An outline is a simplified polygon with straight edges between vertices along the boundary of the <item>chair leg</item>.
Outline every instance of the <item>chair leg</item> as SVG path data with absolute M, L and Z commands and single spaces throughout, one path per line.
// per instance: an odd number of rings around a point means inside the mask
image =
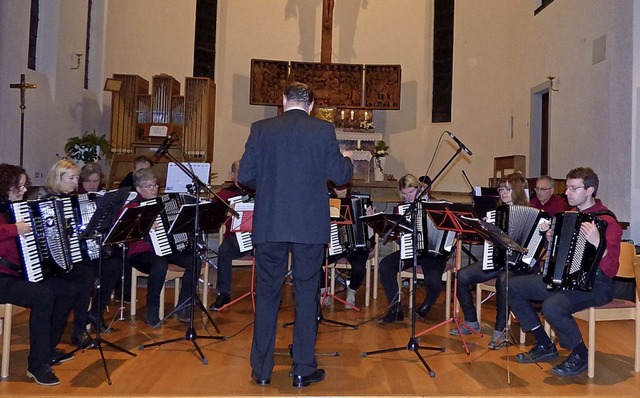
M 132 266 L 131 285 L 130 295 L 131 299 L 130 310 L 130 314 L 131 316 L 135 316 L 137 311 L 137 281 L 138 271 L 133 267 Z
M 588 377 L 593 379 L 595 371 L 595 319 L 596 319 L 594 307 L 590 307 L 589 310 L 588 333 L 589 334 L 588 339 Z
M 12 304 L 4 304 L 3 334 L 1 369 L 0 374 L 1 378 L 7 378 L 9 374 L 9 369 L 11 345 L 11 338 L 12 316 Z
M 371 279 L 371 261 L 367 259 L 366 265 L 366 269 L 367 271 L 365 277 L 365 306 L 369 307 L 370 301 L 370 295 L 371 285 L 370 287 Z

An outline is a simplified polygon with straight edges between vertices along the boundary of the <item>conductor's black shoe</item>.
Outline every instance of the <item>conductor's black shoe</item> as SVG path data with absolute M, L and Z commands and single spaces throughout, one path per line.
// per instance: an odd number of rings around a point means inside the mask
M 53 386 L 61 384 L 59 380 L 49 365 L 44 365 L 32 370 L 30 368 L 27 372 L 27 376 L 34 379 L 37 384 L 45 386 Z
M 270 385 L 271 381 L 270 378 L 261 378 L 257 377 L 254 370 L 252 370 L 251 375 L 251 377 L 257 385 L 262 386 L 266 386 Z
M 93 341 L 93 340 L 86 332 L 79 335 L 75 335 L 75 333 L 71 338 L 71 344 L 77 347 L 77 348 L 84 349 L 89 347 Z
M 559 365 L 554 366 L 551 371 L 555 375 L 568 377 L 572 376 L 576 376 L 588 369 L 588 360 L 582 358 L 576 353 L 573 352 Z
M 527 353 L 520 353 L 516 355 L 516 362 L 521 363 L 528 363 L 547 362 L 552 360 L 558 357 L 558 353 L 554 344 L 549 347 L 545 347 L 541 345 L 537 344 Z
M 385 316 L 379 320 L 380 325 L 381 324 L 385 324 L 390 323 L 400 322 L 404 320 L 404 315 L 402 309 L 401 309 L 397 307 L 396 308 L 389 310 Z
M 216 301 L 209 307 L 209 310 L 213 311 L 217 311 L 222 307 L 227 304 L 231 302 L 230 296 L 227 294 L 222 294 L 218 293 Z
M 309 375 L 305 376 L 294 375 L 293 380 L 293 387 L 299 388 L 306 387 L 313 383 L 322 381 L 325 376 L 325 370 L 320 368 L 319 368 Z
M 431 308 L 431 305 L 427 304 L 423 304 L 416 312 L 417 315 L 422 318 L 425 319 Z
M 67 353 L 59 349 L 55 348 L 52 353 L 50 362 L 49 363 L 50 366 L 54 366 L 71 360 L 75 357 L 73 353 Z M 91 344 L 92 340 L 89 338 L 89 345 Z

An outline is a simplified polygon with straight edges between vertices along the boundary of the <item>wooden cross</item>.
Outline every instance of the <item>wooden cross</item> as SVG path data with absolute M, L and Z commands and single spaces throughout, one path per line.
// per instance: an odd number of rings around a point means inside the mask
M 332 34 L 333 22 L 334 0 L 323 0 L 322 13 L 321 47 L 321 63 L 331 63 L 332 49 Z
M 21 74 L 21 78 L 20 83 L 14 84 L 10 84 L 10 88 L 17 88 L 21 90 L 20 99 L 21 120 L 20 133 L 20 148 L 19 153 L 20 167 L 23 167 L 24 141 L 24 112 L 26 108 L 25 101 L 25 97 L 26 89 L 36 89 L 36 83 L 25 83 L 25 74 Z

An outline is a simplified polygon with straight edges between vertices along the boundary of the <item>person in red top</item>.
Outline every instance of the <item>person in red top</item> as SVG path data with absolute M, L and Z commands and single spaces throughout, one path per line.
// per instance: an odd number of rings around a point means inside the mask
M 554 194 L 554 181 L 552 177 L 544 175 L 537 178 L 535 190 L 536 196 L 530 200 L 530 204 L 537 209 L 542 210 L 553 216 L 558 213 L 569 210 L 569 206 L 563 198 Z
M 231 232 L 231 216 L 225 222 L 225 229 L 224 238 L 218 249 L 217 266 L 217 275 L 216 286 L 217 296 L 216 301 L 208 308 L 212 311 L 217 311 L 231 301 L 232 279 L 232 263 L 234 259 L 238 259 L 252 252 L 249 250 L 243 252 L 240 248 L 234 232 Z M 248 194 L 245 190 L 237 181 L 237 172 L 239 168 L 239 161 L 232 162 L 231 171 L 231 177 L 234 184 L 224 188 L 217 193 L 220 198 L 226 202 L 233 197 L 240 196 L 244 196 Z M 223 203 L 216 199 L 214 205 L 227 207 Z M 224 208 L 221 212 L 225 212 Z
M 605 305 L 614 298 L 613 279 L 618 271 L 622 229 L 615 217 L 600 200 L 595 198 L 599 183 L 598 176 L 591 168 L 579 167 L 570 171 L 566 178 L 566 192 L 569 204 L 576 210 L 585 213 L 594 213 L 607 223 L 605 240 L 601 241 L 599 232 L 593 222 L 583 222 L 580 227 L 580 232 L 589 244 L 598 247 L 604 244 L 606 248 L 599 264 L 592 290 L 587 292 L 573 289 L 550 289 L 542 278 L 542 274 L 517 276 L 510 279 L 509 294 L 509 303 L 512 311 L 520 323 L 522 330 L 532 333 L 536 340 L 536 345 L 527 353 L 521 353 L 516 356 L 516 361 L 520 363 L 548 362 L 558 357 L 558 352 L 554 344 L 544 330 L 532 302 L 537 301 L 542 302 L 542 311 L 545 317 L 556 333 L 561 346 L 571 351 L 570 355 L 560 364 L 552 367 L 552 373 L 561 376 L 575 376 L 587 370 L 588 351 L 576 322 L 572 314 L 590 307 Z M 551 238 L 551 231 L 547 231 L 547 238 Z
M 24 276 L 23 267 L 17 244 L 17 238 L 32 232 L 30 224 L 21 220 L 14 221 L 14 216 L 10 206 L 12 202 L 21 201 L 30 183 L 25 170 L 18 166 L 0 163 L 0 303 L 13 304 L 30 309 L 29 326 L 29 340 L 30 346 L 27 375 L 41 385 L 50 386 L 60 384 L 59 380 L 51 368 L 51 364 L 56 364 L 73 359 L 73 355 L 64 353 L 56 348 L 61 339 L 68 316 L 76 300 L 78 293 L 75 283 L 53 276 L 38 282 L 28 282 Z
M 192 254 L 186 250 L 184 252 L 172 253 L 165 256 L 160 256 L 155 253 L 150 235 L 149 234 L 141 240 L 130 242 L 128 246 L 128 259 L 131 265 L 140 271 L 148 274 L 147 291 L 146 323 L 153 328 L 161 326 L 161 321 L 159 317 L 160 295 L 165 279 L 169 263 L 177 265 L 185 269 L 183 277 L 184 282 L 181 286 L 178 304 L 183 307 L 178 313 L 178 318 L 184 322 L 190 322 L 191 306 L 182 306 L 191 296 L 193 288 L 191 281 L 193 280 L 193 272 L 200 273 L 200 264 L 194 267 Z M 133 173 L 133 185 L 138 194 L 136 198 L 124 207 L 126 208 L 137 207 L 143 201 L 154 199 L 158 196 L 158 190 L 157 179 L 152 170 L 148 168 L 144 168 Z

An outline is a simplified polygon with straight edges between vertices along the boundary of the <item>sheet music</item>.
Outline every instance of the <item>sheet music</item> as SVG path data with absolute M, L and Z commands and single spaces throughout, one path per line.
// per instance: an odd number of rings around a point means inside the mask
M 176 192 L 188 192 L 187 185 L 193 183 L 191 178 L 186 175 L 178 166 L 175 162 L 169 162 L 167 168 L 167 175 L 165 193 Z M 210 170 L 211 164 L 209 163 L 192 163 L 183 163 L 187 168 L 193 171 L 200 180 L 207 184 L 209 183 Z
M 232 217 L 231 231 L 250 231 L 252 228 L 252 222 L 254 207 L 254 203 L 236 203 L 234 209 L 239 215 L 239 217 Z

